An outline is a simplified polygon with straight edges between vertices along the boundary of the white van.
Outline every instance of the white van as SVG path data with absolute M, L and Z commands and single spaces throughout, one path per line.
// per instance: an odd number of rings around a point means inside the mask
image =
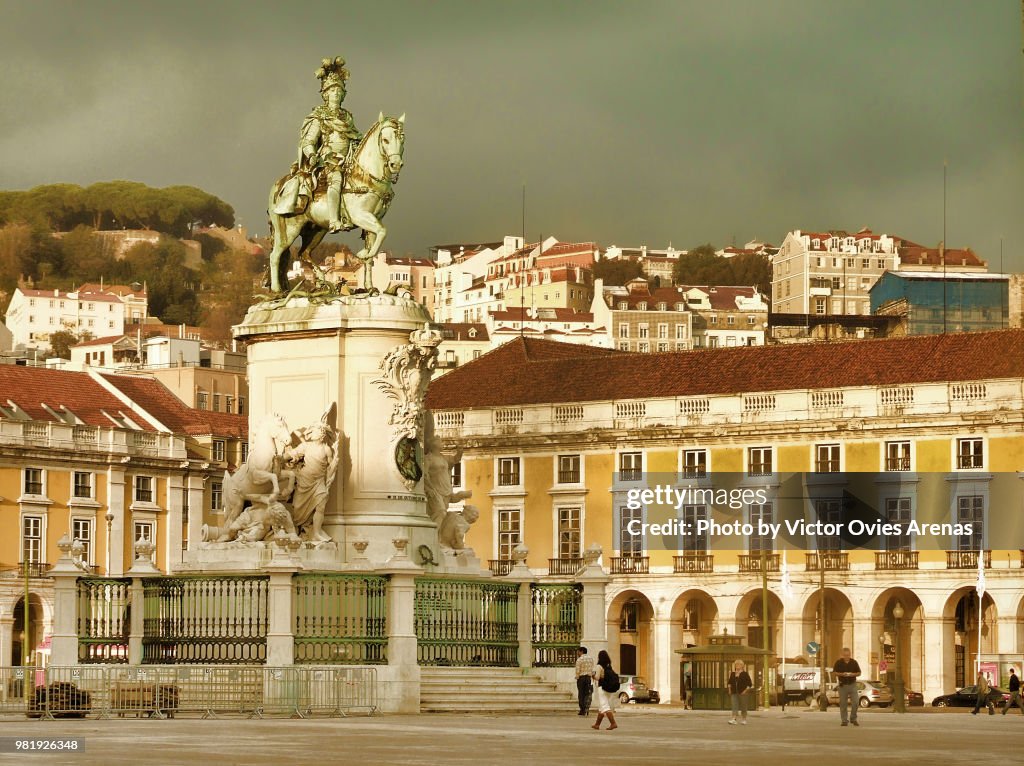
M 791 666 L 786 668 L 783 678 L 783 690 L 787 703 L 802 701 L 809 706 L 814 704 L 821 688 L 820 673 L 820 668 L 816 666 Z M 826 685 L 830 680 L 830 672 L 826 669 Z

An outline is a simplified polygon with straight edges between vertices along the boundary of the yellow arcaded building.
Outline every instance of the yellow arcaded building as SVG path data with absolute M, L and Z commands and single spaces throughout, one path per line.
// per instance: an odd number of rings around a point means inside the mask
M 704 645 L 712 635 L 728 632 L 770 649 L 789 663 L 818 663 L 808 646 L 816 643 L 829 666 L 848 645 L 870 679 L 888 671 L 896 655 L 906 687 L 932 697 L 971 682 L 977 660 L 1000 681 L 1024 656 L 1024 330 L 852 342 L 725 349 L 641 355 L 529 339 L 513 341 L 432 383 L 428 398 L 440 436 L 466 451 L 454 474 L 481 513 L 466 540 L 497 576 L 507 573 L 516 544 L 526 543 L 529 567 L 540 577 L 570 577 L 579 569 L 586 547 L 598 543 L 610 580 L 607 591 L 607 645 L 620 672 L 643 674 L 665 699 L 680 697 L 680 648 Z M 698 500 L 640 503 L 640 491 L 664 486 L 690 490 L 728 487 L 765 492 L 738 509 Z M 639 525 L 670 521 L 687 533 L 676 536 L 631 534 Z M 713 524 L 753 525 L 733 537 L 696 532 Z M 854 529 L 890 529 L 872 540 L 841 531 L 853 522 Z M 979 623 L 977 590 L 979 556 L 986 584 Z M 768 615 L 762 610 L 762 562 L 769 578 Z M 760 534 L 757 525 L 781 524 L 781 534 Z M 786 520 L 812 534 L 789 534 Z
M 41 661 L 53 626 L 53 583 L 45 571 L 59 559 L 58 541 L 65 536 L 75 542 L 74 555 L 84 573 L 121 577 L 132 565 L 134 542 L 142 537 L 153 544 L 152 562 L 164 572 L 180 560 L 189 540 L 199 540 L 201 527 L 221 505 L 221 484 L 224 471 L 242 463 L 248 424 L 244 416 L 191 409 L 155 379 L 90 371 L 76 372 L 0 364 L 0 667 L 25 663 L 25 604 L 28 599 L 29 662 Z

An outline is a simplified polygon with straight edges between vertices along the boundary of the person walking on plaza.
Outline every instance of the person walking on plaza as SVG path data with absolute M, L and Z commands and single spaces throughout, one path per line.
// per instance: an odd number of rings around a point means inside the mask
M 737 715 L 741 715 L 741 724 L 747 725 L 747 700 L 753 686 L 752 680 L 746 670 L 745 663 L 738 658 L 734 663 L 732 671 L 727 681 L 726 690 L 730 693 L 732 716 L 728 723 L 734 726 L 737 722 Z
M 1015 671 L 1012 667 L 1009 671 L 1009 676 L 1008 689 L 1010 696 L 1003 709 L 1002 714 L 1005 716 L 1010 708 L 1015 705 L 1021 710 L 1022 715 L 1024 715 L 1024 702 L 1021 701 L 1020 692 L 1020 678 L 1016 675 Z
M 854 726 L 859 726 L 857 719 L 857 714 L 859 702 L 857 690 L 857 677 L 861 674 L 861 670 L 856 660 L 852 659 L 850 648 L 844 647 L 841 652 L 841 657 L 834 663 L 833 672 L 837 675 L 841 722 L 841 726 L 847 726 L 849 722 Z
M 988 708 L 989 715 L 994 715 L 995 713 L 993 704 L 989 697 L 991 689 L 988 679 L 983 672 L 979 670 L 976 681 L 976 703 L 972 711 L 972 715 L 976 715 L 981 707 L 984 706 Z
M 580 646 L 577 651 L 578 657 L 575 666 L 575 674 L 577 686 L 579 711 L 579 716 L 588 716 L 593 693 L 593 685 L 594 663 L 593 658 L 589 657 L 587 647 Z
M 601 650 L 598 655 L 595 680 L 597 685 L 596 692 L 599 711 L 595 724 L 591 727 L 598 730 L 602 721 L 606 716 L 609 721 L 608 731 L 618 728 L 615 719 L 614 712 L 618 705 L 618 676 L 612 668 L 610 657 L 606 650 Z

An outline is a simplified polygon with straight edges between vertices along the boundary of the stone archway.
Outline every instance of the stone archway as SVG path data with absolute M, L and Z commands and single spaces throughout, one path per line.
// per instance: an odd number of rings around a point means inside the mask
M 925 625 L 926 617 L 921 599 L 911 590 L 904 587 L 894 587 L 885 590 L 876 597 L 871 609 L 871 637 L 873 641 L 872 654 L 876 655 L 879 662 L 873 663 L 870 671 L 865 667 L 870 676 L 885 681 L 891 685 L 895 673 L 899 673 L 907 690 L 923 691 L 926 684 L 926 672 L 927 648 L 925 644 Z M 898 603 L 903 608 L 903 616 L 899 622 L 898 635 L 894 611 Z M 886 669 L 882 670 L 879 663 L 884 660 Z M 898 659 L 894 666 L 893 659 Z
M 944 636 L 943 645 L 950 647 L 942 659 L 943 677 L 958 688 L 973 682 L 979 655 L 979 616 L 977 591 L 974 586 L 963 586 L 952 593 L 945 602 L 943 612 Z M 998 615 L 995 603 L 987 592 L 982 601 L 980 627 L 981 638 L 980 651 L 981 655 L 993 653 L 997 650 L 997 635 Z
M 29 646 L 25 646 L 25 596 L 18 598 L 14 605 L 12 613 L 13 619 L 12 642 L 12 664 L 16 666 L 34 664 L 35 658 L 34 648 L 44 640 L 44 616 L 42 599 L 36 594 L 29 593 L 28 627 L 30 635 Z M 26 658 L 26 647 L 29 651 Z
M 654 616 L 654 608 L 648 597 L 638 590 L 626 590 L 615 596 L 610 604 L 607 615 L 609 655 L 617 672 L 624 675 L 635 674 L 650 678 L 654 667 L 653 636 L 652 623 Z
M 820 645 L 819 655 L 814 658 L 815 665 L 822 661 L 830 667 L 840 655 L 843 646 L 853 648 L 854 636 L 853 629 L 854 615 L 850 599 L 839 589 L 828 587 L 824 589 L 825 623 L 822 631 L 820 607 L 821 599 L 819 590 L 813 591 L 808 597 L 804 605 L 801 624 L 802 642 L 804 647 L 812 641 Z
M 746 593 L 739 601 L 736 612 L 736 620 L 737 632 L 745 636 L 745 643 L 749 646 L 777 651 L 781 651 L 781 631 L 784 609 L 781 599 L 773 592 L 768 592 L 768 614 L 766 620 L 763 614 L 762 589 L 758 588 Z
M 713 597 L 702 589 L 690 589 L 680 594 L 673 603 L 670 614 L 671 628 L 671 647 L 673 652 L 668 659 L 672 669 L 669 675 L 671 700 L 676 701 L 681 700 L 682 677 L 686 670 L 680 662 L 680 655 L 674 653 L 676 649 L 707 645 L 711 636 L 719 633 L 719 611 Z

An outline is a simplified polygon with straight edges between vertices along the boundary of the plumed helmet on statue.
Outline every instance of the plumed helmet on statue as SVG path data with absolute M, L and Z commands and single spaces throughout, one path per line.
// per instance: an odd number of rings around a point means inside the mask
M 315 71 L 315 75 L 321 82 L 321 92 L 326 92 L 329 88 L 344 84 L 347 80 L 349 76 L 349 72 L 344 66 L 345 60 L 340 56 L 333 59 L 329 58 L 324 58 L 319 68 Z

